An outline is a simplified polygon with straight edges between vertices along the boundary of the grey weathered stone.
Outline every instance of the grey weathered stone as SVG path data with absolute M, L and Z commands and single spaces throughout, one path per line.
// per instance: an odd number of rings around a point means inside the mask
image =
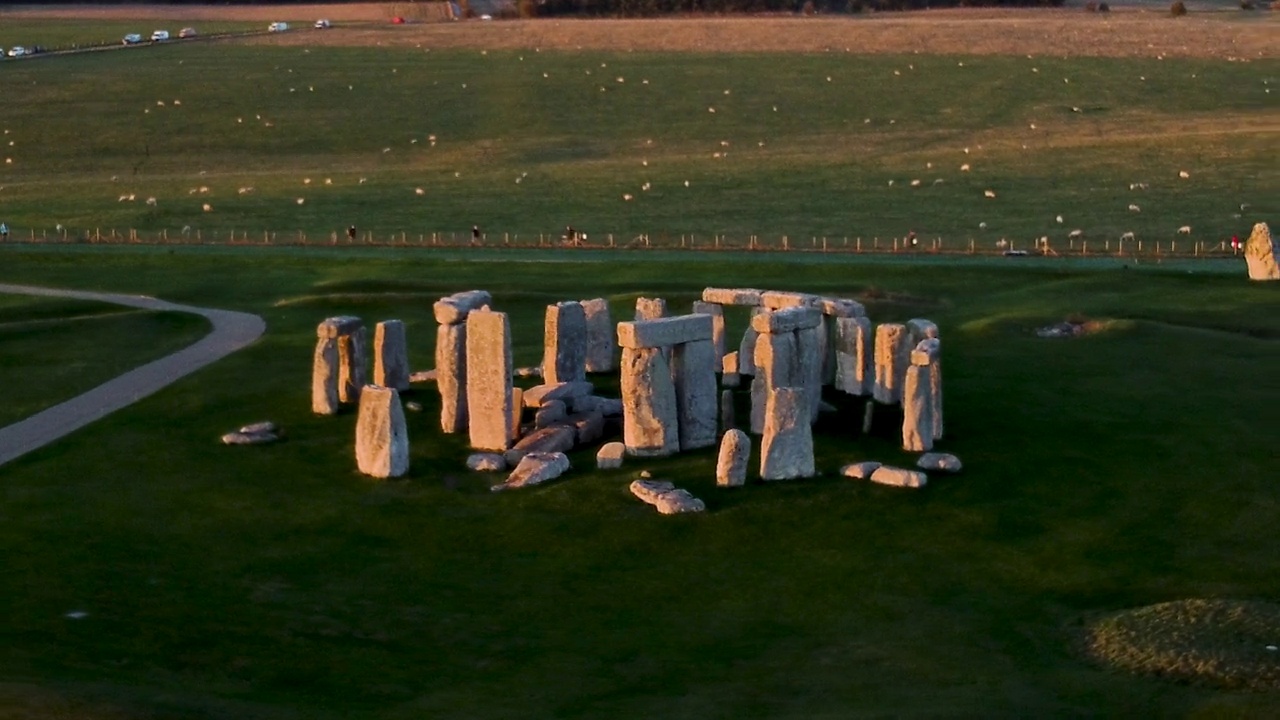
M 769 384 L 761 375 L 752 379 L 750 387 L 750 403 L 749 428 L 751 433 L 758 435 L 763 433 L 767 408 L 769 389 Z
M 712 316 L 712 341 L 715 352 L 715 371 L 719 373 L 722 369 L 722 359 L 725 354 L 725 323 L 723 306 L 719 304 L 700 301 L 694 301 L 692 305 L 692 314 L 706 314 Z
M 545 428 L 562 421 L 568 414 L 564 402 L 559 400 L 546 400 L 538 409 L 535 415 L 534 424 L 537 429 Z
M 508 314 L 480 308 L 469 313 L 466 324 L 466 389 L 469 436 L 471 446 L 476 449 L 502 452 L 507 449 L 512 438 L 510 422 L 513 409 L 511 340 Z
M 870 433 L 872 428 L 875 409 L 875 405 L 874 400 L 867 400 L 864 406 L 862 428 L 862 432 L 864 435 Z
M 362 319 L 356 316 L 336 316 L 324 319 L 317 327 L 317 338 L 337 339 L 342 336 L 351 334 L 364 327 Z
M 523 408 L 523 396 L 524 390 L 518 387 L 512 387 L 512 405 L 509 429 L 509 437 L 513 440 L 517 439 L 520 434 L 520 427 Z
M 646 480 L 636 480 L 631 483 L 630 489 L 633 494 L 643 501 L 656 507 L 661 514 L 676 514 L 692 512 L 700 512 L 705 510 L 705 504 L 685 490 L 674 488 L 671 482 Z
M 492 303 L 491 295 L 487 291 L 479 290 L 473 290 L 458 293 L 442 298 L 433 305 L 434 316 L 437 323 L 442 325 L 459 324 L 464 323 L 469 312 Z
M 882 466 L 873 471 L 870 477 L 871 481 L 880 484 L 899 487 L 914 488 L 926 487 L 928 477 L 922 472 L 914 471 L 888 466 Z
M 963 466 L 960 460 L 954 455 L 946 453 L 925 453 L 917 460 L 917 467 L 927 470 L 933 470 L 953 473 L 960 472 Z
M 466 461 L 468 469 L 481 472 L 498 472 L 505 471 L 508 467 L 505 459 L 502 454 L 490 453 L 477 453 L 469 456 Z
M 655 320 L 667 317 L 667 307 L 665 299 L 661 298 L 649 298 L 641 297 L 636 300 L 634 319 L 637 321 L 642 321 Z
M 597 410 L 568 416 L 564 421 L 566 425 L 574 429 L 577 444 L 582 445 L 593 443 L 600 439 L 604 433 L 604 415 Z
M 1277 243 L 1271 236 L 1269 226 L 1265 223 L 1256 223 L 1245 245 L 1244 253 L 1247 264 L 1250 279 L 1257 281 L 1280 280 L 1280 266 L 1277 261 L 1280 251 Z
M 432 370 L 416 371 L 410 374 L 409 379 L 410 383 L 415 383 L 432 382 L 436 381 L 437 371 L 433 369 Z
M 437 389 L 441 397 L 441 428 L 444 433 L 458 433 L 467 429 L 466 359 L 466 324 L 447 324 L 438 326 L 435 354 L 437 377 Z
M 611 442 L 603 445 L 599 450 L 596 455 L 598 469 L 613 469 L 620 468 L 623 463 L 623 459 L 626 449 L 625 445 L 620 442 Z
M 410 386 L 405 330 L 403 322 L 399 320 L 388 320 L 377 323 L 375 330 L 373 383 L 385 387 L 392 387 L 401 392 Z
M 365 376 L 365 330 L 360 318 L 352 316 L 338 316 L 325 319 L 317 327 L 317 345 L 313 360 L 312 401 L 313 412 L 326 415 L 336 414 L 340 404 L 357 401 Z
M 599 398 L 596 407 L 605 417 L 618 417 L 624 415 L 624 405 L 621 399 L 613 398 Z
M 409 467 L 409 448 L 406 424 L 398 393 L 395 389 L 367 384 L 362 390 L 355 432 L 355 452 L 358 468 L 361 473 L 379 478 L 398 477 L 407 472 Z
M 567 411 L 571 413 L 580 413 L 593 411 L 598 409 L 599 405 L 603 398 L 590 394 L 570 398 L 564 401 Z
M 795 332 L 760 333 L 755 345 L 755 356 L 756 374 L 751 387 L 752 410 L 751 419 L 751 431 L 758 434 L 763 432 L 766 413 L 765 407 L 769 401 L 769 390 L 781 387 L 801 386 L 802 379 L 798 362 L 798 339 Z
M 720 429 L 722 433 L 734 429 L 736 425 L 736 412 L 733 391 L 726 389 L 721 391 L 719 408 L 720 414 Z
M 559 400 L 571 403 L 574 399 L 593 394 L 594 387 L 590 382 L 582 381 L 569 382 L 546 383 L 525 389 L 522 394 L 524 406 L 537 408 L 549 400 Z
M 707 287 L 702 294 L 702 301 L 722 305 L 749 306 L 760 306 L 762 301 L 762 291 L 758 289 L 740 288 L 733 289 L 725 288 L 715 288 Z
M 538 377 L 542 377 L 542 370 L 540 366 L 526 366 L 522 367 L 516 368 L 514 372 L 514 376 L 519 378 Z
M 940 341 L 935 338 L 929 338 L 920 341 L 911 352 L 910 360 L 911 364 L 916 365 L 928 366 L 937 360 L 940 354 Z
M 940 348 L 940 340 L 933 338 L 928 338 L 920 342 L 912 353 L 911 362 L 916 365 L 925 364 L 929 370 L 929 394 L 930 414 L 932 425 L 932 436 L 935 441 L 942 438 L 944 430 L 942 382 Z
M 761 304 L 766 308 L 773 310 L 798 307 L 821 308 L 821 297 L 806 293 L 779 291 L 767 291 L 761 294 Z
M 781 309 L 771 312 L 754 315 L 751 319 L 752 328 L 761 334 L 768 333 L 778 334 L 817 327 L 822 321 L 822 315 L 817 309 L 806 306 L 798 306 Z
M 907 321 L 906 325 L 908 337 L 907 340 L 908 346 L 913 349 L 922 341 L 926 339 L 935 339 L 939 337 L 939 333 L 936 324 L 929 320 L 920 318 L 914 318 Z
M 619 345 L 624 348 L 639 348 L 668 347 L 683 343 L 713 339 L 713 321 L 711 316 L 699 314 L 630 322 L 621 322 L 617 324 L 617 335 Z
M 739 373 L 739 351 L 733 351 L 722 356 L 722 369 L 721 384 L 723 387 L 734 388 L 739 387 L 741 383 L 741 377 Z
M 660 348 L 639 348 L 623 347 L 621 367 L 621 387 L 624 410 L 624 440 L 629 454 L 639 456 L 660 456 L 676 453 L 680 447 L 678 424 L 677 397 L 670 367 Z
M 419 403 L 415 401 L 405 401 L 404 404 L 404 410 L 412 412 L 420 412 L 423 410 L 423 406 Z
M 823 314 L 827 316 L 851 318 L 856 317 L 865 317 L 866 313 L 863 305 L 853 300 L 837 298 L 824 297 L 820 299 L 820 306 Z
M 877 326 L 875 340 L 875 372 L 873 394 L 875 401 L 886 404 L 898 404 L 901 400 L 901 392 L 909 359 L 910 347 L 907 343 L 907 333 L 905 325 L 886 323 Z
M 561 302 L 546 308 L 544 331 L 544 356 L 542 366 L 544 379 L 548 383 L 585 380 L 585 368 L 587 348 L 587 328 L 585 312 L 580 302 Z
M 719 487 L 735 487 L 743 485 L 746 477 L 750 453 L 751 443 L 749 436 L 740 430 L 730 429 L 725 433 L 720 445 L 716 473 L 716 482 Z
M 804 390 L 811 423 L 816 421 L 819 413 L 821 401 L 823 359 L 822 346 L 822 325 L 796 330 L 796 358 L 793 374 L 793 380 L 797 381 Z
M 338 398 L 338 380 L 339 366 L 338 343 L 336 338 L 319 338 L 314 354 L 312 384 L 312 412 L 322 415 L 333 415 L 338 412 L 340 405 Z
M 274 433 L 278 430 L 275 423 L 271 421 L 261 421 L 240 427 L 238 432 L 244 434 L 251 434 Z
M 367 329 L 361 326 L 352 330 L 349 334 L 341 335 L 337 338 L 339 357 L 338 396 L 341 403 L 353 403 L 358 401 L 367 376 Z
M 766 480 L 777 480 L 808 477 L 815 475 L 815 470 L 811 424 L 808 415 L 808 406 L 803 388 L 789 387 L 779 387 L 770 391 L 761 450 L 761 477 Z
M 672 376 L 675 386 L 677 402 L 677 420 L 680 449 L 684 451 L 714 445 L 717 438 L 718 397 L 714 363 L 715 355 L 712 343 L 707 339 L 676 345 L 672 359 Z
M 739 355 L 739 375 L 754 377 L 757 373 L 754 360 L 755 348 L 759 333 L 749 323 L 740 342 L 738 351 Z M 770 312 L 762 307 L 753 307 L 752 312 L 752 319 L 756 315 Z
M 558 477 L 571 468 L 567 456 L 560 452 L 531 452 L 520 459 L 505 483 L 490 487 L 493 492 L 532 486 L 544 483 Z
M 616 345 L 614 325 L 608 302 L 604 297 L 580 301 L 584 311 L 587 330 L 587 346 L 585 362 L 586 372 L 591 373 L 613 372 L 616 368 Z
M 525 454 L 534 453 L 567 452 L 573 448 L 577 441 L 577 432 L 572 426 L 561 424 L 536 430 L 517 441 L 512 449 L 517 452 Z
M 871 461 L 856 463 L 843 466 L 840 471 L 842 475 L 849 478 L 866 480 L 870 478 L 874 471 L 881 467 L 882 463 Z
M 834 321 L 835 332 L 834 337 L 836 369 L 833 385 L 836 389 L 851 395 L 860 396 L 870 394 L 873 375 L 873 358 L 869 319 L 864 317 L 836 317 Z
M 277 441 L 279 437 L 271 431 L 256 432 L 247 432 L 241 431 L 224 434 L 221 438 L 222 443 L 228 445 L 248 445 L 265 444 Z
M 924 452 L 932 449 L 933 441 L 933 426 L 929 393 L 929 366 L 911 365 L 907 369 L 901 403 L 903 411 L 902 440 L 904 450 L 915 452 Z

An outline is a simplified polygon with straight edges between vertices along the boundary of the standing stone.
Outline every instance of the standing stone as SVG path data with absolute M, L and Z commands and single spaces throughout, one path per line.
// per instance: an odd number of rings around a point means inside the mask
M 804 389 L 809 411 L 810 422 L 816 422 L 820 410 L 821 400 L 823 360 L 823 325 L 820 323 L 814 327 L 796 330 L 796 364 L 793 377 Z
M 635 321 L 654 320 L 667 317 L 667 308 L 665 299 L 661 298 L 649 298 L 641 297 L 636 299 L 635 316 Z
M 797 360 L 797 337 L 795 332 L 781 332 L 759 334 L 755 347 L 755 363 L 757 372 L 751 387 L 752 408 L 751 421 L 751 431 L 758 434 L 763 432 L 767 412 L 766 407 L 769 400 L 769 390 L 781 387 L 800 386 L 800 378 L 796 368 Z
M 373 383 L 380 386 L 394 388 L 398 391 L 409 389 L 409 365 L 407 357 L 407 347 L 404 324 L 399 320 L 387 320 L 376 324 L 374 342 L 374 360 Z
M 436 322 L 441 325 L 460 324 L 465 323 L 468 312 L 493 303 L 489 292 L 481 290 L 472 290 L 456 293 L 442 298 L 433 305 L 433 311 Z
M 449 324 L 437 326 L 436 354 L 437 388 L 441 397 L 441 428 L 444 433 L 458 433 L 466 429 L 468 420 L 466 382 L 466 324 Z
M 933 338 L 935 339 L 939 337 L 937 325 L 928 319 L 915 318 L 910 320 L 906 323 L 909 347 L 914 348 L 923 340 Z
M 1258 281 L 1280 280 L 1280 267 L 1277 263 L 1277 255 L 1280 255 L 1280 249 L 1272 238 L 1269 227 L 1266 223 L 1256 223 L 1245 245 L 1244 253 L 1247 264 L 1250 279 Z
M 725 354 L 725 322 L 722 305 L 700 301 L 694 301 L 692 305 L 692 313 L 697 314 L 707 314 L 713 317 L 713 335 L 712 339 L 715 353 L 715 372 L 722 372 L 722 359 Z
M 874 400 L 870 399 L 865 402 L 863 416 L 862 431 L 863 435 L 871 433 L 875 409 L 875 405 Z
M 544 339 L 543 378 L 547 384 L 553 383 L 585 380 L 585 367 L 587 347 L 587 328 L 585 312 L 580 302 L 561 302 L 547 307 L 545 316 Z
M 928 338 L 920 342 L 912 353 L 912 364 L 927 364 L 929 369 L 929 378 L 930 382 L 929 393 L 933 441 L 941 439 L 944 431 L 943 414 L 942 381 L 940 365 L 940 341 L 936 338 Z
M 766 480 L 779 480 L 815 476 L 812 430 L 808 415 L 808 408 L 804 388 L 781 387 L 770 391 L 761 454 L 761 477 Z
M 624 440 L 628 453 L 635 456 L 662 456 L 676 453 L 680 446 L 676 390 L 669 365 L 660 348 L 623 348 L 620 374 L 624 423 Z
M 509 320 L 506 313 L 480 309 L 469 313 L 466 323 L 466 386 L 468 422 L 470 443 L 473 449 L 504 452 L 513 438 L 510 427 L 513 408 L 512 375 L 513 364 Z
M 312 409 L 314 413 L 322 415 L 335 415 L 339 410 L 338 387 L 339 362 L 338 343 L 336 338 L 320 337 L 317 342 L 313 362 L 312 397 Z
M 873 360 L 870 319 L 863 317 L 836 317 L 834 322 L 836 370 L 833 384 L 836 389 L 851 395 L 862 396 L 870 393 L 873 369 Z
M 340 403 L 352 403 L 357 402 L 367 377 L 367 329 L 361 324 L 338 338 L 338 344 L 340 361 L 338 391 Z
M 902 397 L 902 405 L 904 417 L 902 428 L 903 449 L 912 452 L 923 452 L 933 449 L 933 428 L 929 392 L 929 369 L 927 365 L 913 365 L 908 367 Z
M 733 392 L 727 389 L 721 391 L 720 400 L 720 427 L 722 433 L 727 432 L 735 428 L 735 422 L 736 416 Z
M 516 387 L 512 387 L 512 405 L 509 429 L 509 435 L 513 440 L 518 438 L 520 434 L 521 417 L 523 408 L 523 389 Z
M 587 327 L 587 346 L 585 364 L 586 372 L 591 373 L 613 372 L 616 368 L 616 343 L 613 323 L 608 302 L 604 297 L 581 301 Z
M 714 347 L 711 341 L 699 340 L 675 346 L 672 361 L 672 375 L 676 391 L 678 432 L 682 451 L 715 445 L 717 437 L 718 398 L 715 372 L 715 360 Z
M 741 381 L 739 371 L 739 351 L 734 351 L 724 355 L 722 359 L 722 369 L 721 386 L 729 388 L 734 388 L 739 387 Z
M 910 348 L 907 344 L 907 335 L 905 325 L 887 323 L 877 326 L 875 340 L 875 373 L 873 395 L 876 401 L 885 404 L 898 404 L 901 400 L 901 392 L 908 362 Z
M 716 474 L 717 487 L 735 487 L 742 486 L 745 482 L 750 452 L 751 442 L 749 436 L 740 430 L 732 429 L 725 433 L 720 445 Z
M 362 390 L 355 433 L 355 451 L 358 468 L 361 473 L 379 478 L 398 477 L 406 473 L 409 467 L 409 451 L 406 424 L 398 393 L 395 389 L 368 384 Z
M 757 371 L 754 360 L 756 343 L 759 333 L 750 322 L 740 342 L 738 354 L 739 358 L 739 375 L 755 377 Z M 768 311 L 761 307 L 753 307 L 752 312 L 752 317 L 758 314 L 762 314 Z
M 767 408 L 769 389 L 769 383 L 762 377 L 757 376 L 752 379 L 750 387 L 750 403 L 749 428 L 751 433 L 758 435 L 763 433 Z

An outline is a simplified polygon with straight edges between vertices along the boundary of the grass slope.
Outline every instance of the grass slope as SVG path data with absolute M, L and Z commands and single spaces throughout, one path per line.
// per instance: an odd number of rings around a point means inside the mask
M 379 234 L 465 231 L 476 223 L 492 235 L 557 233 L 567 224 L 627 241 L 639 233 L 791 237 L 943 236 L 953 247 L 1008 238 L 1023 244 L 1043 234 L 1064 245 L 1070 229 L 1083 229 L 1095 247 L 1128 231 L 1167 243 L 1186 224 L 1194 239 L 1216 242 L 1280 214 L 1280 175 L 1270 160 L 1280 126 L 1273 93 L 1280 60 L 1253 61 L 992 57 L 613 53 L 192 45 L 6 66 L 12 90 L 6 94 L 2 210 L 15 232 L 128 228 L 209 234 L 307 231 L 314 242 L 350 224 Z
M 0 549 L 10 558 L 1 595 L 0 706 L 53 708 L 84 717 L 799 717 L 869 715 L 1268 715 L 1276 698 L 1170 685 L 1098 669 L 1072 650 L 1086 616 L 1185 597 L 1273 598 L 1280 595 L 1273 443 L 1280 389 L 1262 373 L 1280 357 L 1276 290 L 1232 275 L 1088 268 L 736 260 L 696 255 L 649 263 L 543 254 L 531 262 L 402 252 L 91 249 L 59 253 L 9 248 L 0 277 L 137 292 L 264 314 L 271 328 L 261 342 L 109 419 L 7 467 L 0 491 Z M 942 447 L 963 457 L 967 471 L 916 494 L 832 478 L 839 464 L 862 459 L 907 462 L 888 423 L 864 438 L 853 423 L 827 421 L 818 428 L 819 480 L 718 491 L 713 487 L 714 450 L 628 465 L 622 472 L 595 472 L 590 451 L 577 452 L 569 479 L 527 492 L 490 494 L 490 481 L 464 471 L 465 441 L 436 431 L 437 400 L 429 387 L 412 393 L 427 409 L 411 418 L 412 470 L 406 481 L 374 482 L 356 475 L 349 450 L 355 417 L 317 418 L 308 413 L 308 372 L 316 321 L 337 312 L 405 319 L 414 367 L 429 366 L 434 331 L 429 302 L 444 292 L 485 286 L 514 321 L 517 364 L 533 363 L 539 354 L 543 305 L 558 298 L 605 295 L 620 317 L 637 294 L 661 295 L 680 308 L 713 282 L 914 299 L 868 307 L 878 322 L 924 315 L 938 321 L 945 339 L 948 437 Z M 707 499 L 708 515 L 662 518 L 626 494 L 626 483 L 643 467 Z M 1030 329 L 1073 312 L 1099 318 L 1141 318 L 1130 326 L 1074 341 L 1039 340 Z M 288 441 L 259 449 L 217 446 L 218 432 L 263 417 L 283 424 Z

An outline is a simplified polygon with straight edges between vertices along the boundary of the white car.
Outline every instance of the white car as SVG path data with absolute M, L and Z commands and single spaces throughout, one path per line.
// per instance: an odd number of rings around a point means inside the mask
M 21 46 L 16 46 L 8 51 L 8 57 L 20 57 L 24 56 L 28 54 L 27 50 Z
M 270 32 L 286 32 L 289 28 L 287 22 L 274 22 L 269 25 L 268 30 Z
M 331 22 L 327 19 L 318 19 L 314 24 L 314 29 L 327 29 L 331 28 Z
M 197 37 L 198 34 L 196 29 L 192 27 L 187 27 L 180 30 L 179 34 L 179 38 L 185 39 Z
M 135 33 L 125 35 L 123 39 L 123 44 L 127 45 L 138 44 L 142 42 L 142 35 Z
M 159 42 L 168 41 L 170 38 L 170 33 L 166 30 L 155 30 L 150 37 L 151 42 Z

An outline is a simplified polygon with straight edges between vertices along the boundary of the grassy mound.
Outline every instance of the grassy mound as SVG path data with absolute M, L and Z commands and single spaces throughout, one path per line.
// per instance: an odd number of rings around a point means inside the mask
M 1086 641 L 1088 653 L 1104 664 L 1133 672 L 1228 688 L 1273 689 L 1280 687 L 1280 605 L 1266 602 L 1214 599 L 1189 599 L 1158 604 L 1121 612 L 1107 617 L 1089 627 Z

